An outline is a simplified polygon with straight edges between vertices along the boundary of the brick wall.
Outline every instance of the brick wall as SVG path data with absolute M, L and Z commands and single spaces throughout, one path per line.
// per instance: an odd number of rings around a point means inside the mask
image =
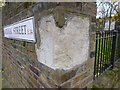
M 3 77 L 7 79 L 12 87 L 17 88 L 26 88 L 24 87 L 33 88 L 33 87 L 40 88 L 42 87 L 47 88 L 51 88 L 57 87 L 61 88 L 68 87 L 66 88 L 73 87 L 81 87 L 79 88 L 91 87 L 92 83 L 93 75 L 94 53 L 95 35 L 94 31 L 95 29 L 95 23 L 96 7 L 95 3 L 53 3 L 45 2 L 47 3 L 39 2 L 34 3 L 30 2 L 29 3 L 25 2 L 20 2 L 22 3 L 14 2 L 15 3 L 10 2 L 5 4 L 7 5 L 3 8 L 3 26 L 5 26 L 13 23 L 31 16 L 35 16 L 36 32 L 37 32 L 38 25 L 37 21 L 40 20 L 41 17 L 46 16 L 52 13 L 54 15 L 55 13 L 59 13 L 59 16 L 61 12 L 57 12 L 57 8 L 62 8 L 62 9 L 65 13 L 78 15 L 80 14 L 86 16 L 90 18 L 91 25 L 90 30 L 90 53 L 89 60 L 88 60 L 81 65 L 75 67 L 69 70 L 65 70 L 65 71 L 57 69 L 58 70 L 54 70 L 39 62 L 38 62 L 35 49 L 35 45 L 40 46 L 40 37 L 37 33 L 37 42 L 35 43 L 28 43 L 28 42 L 9 39 L 3 37 L 3 71 L 4 69 Z M 64 17 L 61 16 L 63 20 L 59 22 L 60 18 L 60 17 L 56 17 L 55 16 L 56 25 L 61 28 L 64 24 L 65 20 L 64 22 Z

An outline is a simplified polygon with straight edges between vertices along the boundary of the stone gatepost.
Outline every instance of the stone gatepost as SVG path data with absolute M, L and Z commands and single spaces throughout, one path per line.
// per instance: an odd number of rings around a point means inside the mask
M 44 87 L 51 87 L 70 88 L 88 88 L 92 87 L 93 78 L 94 66 L 94 54 L 95 48 L 94 50 L 95 44 L 95 33 L 91 32 L 93 31 L 92 29 L 94 25 L 92 22 L 92 18 L 89 16 L 81 14 L 72 14 L 65 13 L 64 19 L 64 23 L 62 27 L 59 27 L 57 26 L 60 21 L 62 21 L 62 18 L 58 19 L 57 18 L 58 22 L 56 24 L 56 14 L 52 14 L 42 17 L 38 22 L 38 29 L 40 38 L 40 46 L 37 46 L 36 44 L 36 52 L 38 61 L 43 64 L 43 66 L 41 70 L 41 81 L 45 81 L 44 82 L 46 86 Z
M 36 43 L 31 43 L 23 40 L 19 40 L 7 38 L 3 37 L 3 41 L 2 43 L 3 47 L 2 50 L 3 64 L 3 68 L 4 72 L 2 76 L 10 83 L 10 87 L 15 88 L 90 88 L 92 87 L 94 67 L 95 45 L 95 25 L 96 7 L 96 3 L 92 2 L 73 2 L 75 3 L 69 2 L 53 2 L 55 3 L 47 2 L 16 2 L 18 3 L 12 2 L 7 2 L 3 10 L 2 19 L 3 27 L 9 25 L 13 24 L 29 17 L 34 17 Z

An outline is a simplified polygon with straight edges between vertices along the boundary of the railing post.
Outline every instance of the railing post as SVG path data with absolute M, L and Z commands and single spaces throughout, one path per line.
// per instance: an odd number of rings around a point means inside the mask
M 114 66 L 115 58 L 116 47 L 117 35 L 117 31 L 113 31 L 113 35 L 112 44 L 112 48 L 111 59 L 111 63 L 112 67 L 111 68 L 115 67 Z
M 95 56 L 94 69 L 94 78 L 93 78 L 95 81 L 96 75 L 95 77 L 96 73 L 98 73 L 96 69 L 97 69 L 97 63 L 96 65 L 97 60 L 96 62 L 97 55 L 98 43 L 98 32 L 96 30 L 96 41 L 95 52 Z
M 117 60 L 119 55 L 118 56 L 119 49 L 118 51 L 119 47 L 118 49 L 119 45 L 118 47 L 119 41 L 118 42 L 119 38 L 119 32 L 117 31 L 116 41 L 116 45 L 115 58 L 115 62 Z

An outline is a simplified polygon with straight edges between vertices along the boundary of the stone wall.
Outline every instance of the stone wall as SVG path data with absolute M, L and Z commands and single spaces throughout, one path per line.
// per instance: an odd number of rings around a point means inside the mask
M 0 25 L 0 70 L 2 70 L 2 23 Z M 2 87 L 2 72 L 0 72 L 0 80 L 1 78 L 0 83 L 0 90 Z M 0 21 L 2 22 L 2 8 L 0 6 Z
M 33 88 L 83 88 L 87 87 L 89 88 L 92 86 L 94 65 L 94 58 L 95 48 L 94 50 L 95 42 L 95 23 L 96 7 L 95 3 L 80 3 L 55 3 L 45 2 L 47 3 L 39 2 L 33 3 L 29 2 L 23 3 L 24 2 L 19 3 L 13 2 L 15 3 L 6 3 L 6 5 L 3 9 L 3 26 L 5 26 L 13 23 L 31 16 L 34 16 L 35 20 L 36 34 L 37 41 L 36 43 L 32 43 L 10 39 L 4 38 L 3 36 L 3 71 L 4 69 L 3 77 L 7 79 L 10 83 L 11 87 L 18 88 L 26 88 L 24 87 Z M 72 40 L 70 36 L 69 38 L 70 40 L 67 39 L 62 41 L 63 42 L 59 43 L 60 37 L 62 37 L 61 33 L 56 32 L 63 29 L 62 33 L 66 33 L 64 28 L 67 22 L 67 25 L 71 19 L 72 20 L 79 23 L 82 23 L 78 20 L 85 20 L 88 25 L 87 24 L 79 29 L 79 24 L 70 28 L 71 29 L 68 34 L 70 34 L 70 32 L 73 32 L 71 28 L 76 28 L 80 30 L 77 33 L 81 31 L 83 34 L 83 29 L 85 29 L 85 33 L 88 33 L 89 38 L 88 49 L 88 57 L 86 60 L 82 60 L 82 62 L 81 63 L 78 59 L 76 64 L 72 64 L 71 62 L 71 68 L 67 69 L 63 68 L 64 65 L 58 65 L 58 68 L 53 68 L 47 64 L 43 63 L 42 62 L 38 57 L 42 53 L 38 54 L 37 50 L 42 47 L 42 43 L 44 43 L 44 39 L 42 39 L 42 35 L 44 36 L 43 34 L 47 35 L 46 32 L 40 32 L 41 28 L 40 23 L 47 17 L 52 19 L 50 19 L 52 23 L 48 23 L 56 27 L 54 29 L 56 28 L 60 28 L 59 29 L 55 31 L 52 31 L 58 34 L 53 34 L 58 36 L 54 36 L 51 38 L 56 38 L 56 44 L 59 45 L 64 44 L 64 41 L 66 42 Z M 62 60 L 63 59 L 59 58 L 60 63 L 67 63 L 66 61 L 62 61 Z M 51 61 L 52 59 L 54 63 L 52 64 L 58 63 L 59 64 L 58 60 L 57 63 L 52 56 Z M 89 26 L 88 31 L 84 28 Z M 77 49 L 76 43 L 78 41 L 75 41 L 75 46 Z M 53 28 L 52 27 L 48 30 L 52 30 Z M 76 54 L 81 53 L 79 52 L 75 52 Z M 77 39 L 80 40 L 79 36 Z M 46 26 L 45 27 L 42 26 L 44 29 Z M 69 26 L 67 30 L 69 30 Z M 62 45 L 60 49 L 62 49 Z M 51 53 L 50 56 L 51 58 Z M 83 59 L 85 58 L 84 56 Z

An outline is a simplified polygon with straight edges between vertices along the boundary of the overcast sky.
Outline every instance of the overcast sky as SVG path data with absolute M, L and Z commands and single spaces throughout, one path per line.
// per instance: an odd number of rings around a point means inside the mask
M 108 11 L 106 10 L 110 7 L 107 5 L 103 5 L 99 3 L 103 0 L 97 0 L 97 2 L 96 3 L 98 8 L 97 9 L 97 13 L 96 18 L 103 17 L 101 13 L 98 13 L 103 10 L 103 7 L 105 9 L 105 13 Z M 113 15 L 117 12 L 115 10 L 111 13 L 115 13 L 113 14 L 111 15 Z M 119 4 L 117 3 L 119 2 L 115 3 L 115 5 Z M 111 0 L 108 1 L 111 2 Z M 99 4 L 100 4 L 100 5 L 99 6 Z

